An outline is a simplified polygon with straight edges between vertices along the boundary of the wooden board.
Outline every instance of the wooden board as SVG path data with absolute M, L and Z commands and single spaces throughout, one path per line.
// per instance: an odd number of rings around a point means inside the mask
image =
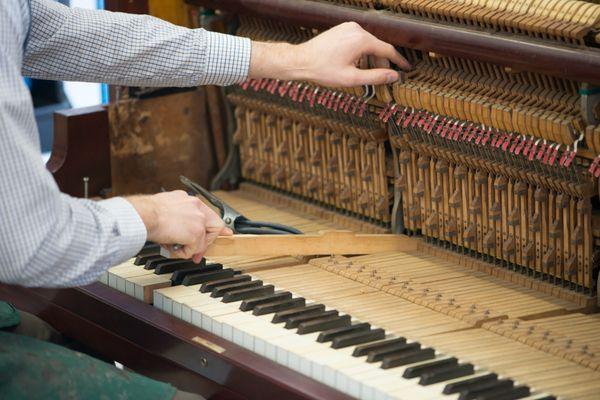
M 236 235 L 229 237 L 219 237 L 209 248 L 205 255 L 209 257 L 222 256 L 275 256 L 298 255 L 368 254 L 395 251 L 411 251 L 416 249 L 417 244 L 415 240 L 403 235 L 383 234 L 359 234 L 349 231 L 324 231 L 317 234 L 291 235 Z M 164 256 L 169 256 L 167 251 Z

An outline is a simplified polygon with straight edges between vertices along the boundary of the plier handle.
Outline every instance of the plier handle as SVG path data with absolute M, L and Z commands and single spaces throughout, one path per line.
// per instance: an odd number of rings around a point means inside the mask
M 219 210 L 222 219 L 227 227 L 231 229 L 234 233 L 243 234 L 301 234 L 302 232 L 292 227 L 276 223 L 252 221 L 247 218 L 209 191 L 184 176 L 180 176 L 180 180 L 184 186 L 186 186 L 191 194 L 196 195 L 200 195 Z

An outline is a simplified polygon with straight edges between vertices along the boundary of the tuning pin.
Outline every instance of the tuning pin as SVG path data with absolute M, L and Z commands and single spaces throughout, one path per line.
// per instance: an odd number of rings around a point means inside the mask
M 310 164 L 315 167 L 319 167 L 321 165 L 322 157 L 322 153 L 320 149 L 318 148 L 311 153 L 310 160 Z
M 414 204 L 409 207 L 409 216 L 410 220 L 418 224 L 418 220 L 419 222 L 421 217 L 421 212 L 420 207 L 418 204 Z
M 368 192 L 366 191 L 359 196 L 358 201 L 359 205 L 363 210 L 367 208 L 370 204 L 370 197 Z
M 528 185 L 525 183 L 521 181 L 519 181 L 514 184 L 514 192 L 519 196 L 523 196 L 527 194 L 528 189 Z
M 234 134 L 232 140 L 233 138 L 233 142 L 235 145 L 239 145 L 242 143 L 244 135 L 243 136 L 243 132 L 241 129 L 237 129 Z
M 338 170 L 338 160 L 337 156 L 333 155 L 328 159 L 327 168 L 330 173 L 336 173 Z
M 524 247 L 522 256 L 525 262 L 529 264 L 530 263 L 534 261 L 536 257 L 536 247 L 534 242 L 528 242 Z
M 271 170 L 270 165 L 271 164 L 265 163 L 259 167 L 258 172 L 259 176 L 263 178 L 264 179 L 268 179 L 271 174 Z
M 462 198 L 460 189 L 457 188 L 451 196 L 449 200 L 449 206 L 455 208 L 459 208 L 461 205 Z
M 443 174 L 447 173 L 449 169 L 449 165 L 447 161 L 445 160 L 438 160 L 435 166 L 435 169 L 437 173 Z
M 548 194 L 548 192 L 545 188 L 541 187 L 537 187 L 534 193 L 534 197 L 535 201 L 542 203 L 546 202 Z
M 431 197 L 434 202 L 440 202 L 443 198 L 443 190 L 441 185 L 439 183 L 434 189 Z
M 548 270 L 553 271 L 555 267 L 556 263 L 556 252 L 553 248 L 549 248 L 542 258 L 542 266 Z
M 347 142 L 347 147 L 351 150 L 355 150 L 358 148 L 359 144 L 359 140 L 355 137 L 350 137 Z
M 295 172 L 291 175 L 290 180 L 290 181 L 293 187 L 297 188 L 301 186 L 302 182 L 302 178 L 300 173 L 299 172 Z
M 314 136 L 314 140 L 318 142 L 323 141 L 325 140 L 326 134 L 324 129 L 320 127 L 318 127 L 313 130 Z
M 476 231 L 477 233 L 476 225 L 473 223 L 471 223 L 464 232 L 463 237 L 464 241 L 468 243 L 473 243 L 476 239 Z
M 303 162 L 305 159 L 305 155 L 304 146 L 301 144 L 295 149 L 294 154 L 294 159 L 299 162 Z
M 560 218 L 556 218 L 558 219 L 553 220 L 550 226 L 549 231 L 549 236 L 554 239 L 555 239 L 559 238 L 562 234 L 562 226 L 563 222 Z
M 408 151 L 402 151 L 399 156 L 398 159 L 399 163 L 403 165 L 404 165 L 408 164 L 411 160 L 411 153 Z
M 286 172 L 284 168 L 281 167 L 277 169 L 274 175 L 274 178 L 276 182 L 280 184 L 286 181 Z
M 355 162 L 356 161 L 351 158 L 347 160 L 345 166 L 345 175 L 349 177 L 351 177 L 355 176 L 356 172 L 356 167 Z
M 484 236 L 483 241 L 483 246 L 488 250 L 495 248 L 496 244 L 496 238 L 495 233 L 493 230 L 489 230 Z
M 280 156 L 285 157 L 289 154 L 288 150 L 287 141 L 285 140 L 283 140 L 279 145 L 277 149 L 277 151 Z
M 427 229 L 434 230 L 438 228 L 438 217 L 437 212 L 434 211 L 430 216 L 426 219 L 425 224 L 427 228 Z
M 413 195 L 419 198 L 423 196 L 425 192 L 425 189 L 424 184 L 422 180 L 419 180 L 415 186 L 413 190 Z
M 273 149 L 273 137 L 272 135 L 268 135 L 264 140 L 262 146 L 263 151 L 266 153 L 271 153 Z
M 498 175 L 494 181 L 494 189 L 500 191 L 505 191 L 507 187 L 508 182 L 507 178 L 501 175 Z
M 490 208 L 489 212 L 490 218 L 493 221 L 498 221 L 501 219 L 502 215 L 502 210 L 501 205 L 499 202 L 495 202 Z
M 447 233 L 449 237 L 453 238 L 458 235 L 456 234 L 458 233 L 456 221 L 452 219 L 450 220 L 449 220 L 446 226 Z
M 530 216 L 529 221 L 529 230 L 532 232 L 540 232 L 541 228 L 541 222 L 540 213 L 536 212 Z
M 456 167 L 454 171 L 454 178 L 461 180 L 467 177 L 468 171 L 467 167 L 461 164 Z
M 365 145 L 365 152 L 370 155 L 375 154 L 378 148 L 378 144 L 376 142 L 370 141 Z
M 344 187 L 343 187 L 340 193 L 340 199 L 342 203 L 347 203 L 351 200 L 352 196 L 351 190 L 346 186 Z
M 471 199 L 470 205 L 469 203 L 469 213 L 473 215 L 478 215 L 482 213 L 481 198 L 478 196 L 476 196 Z
M 421 169 L 428 169 L 430 165 L 430 161 L 429 157 L 424 156 L 420 156 L 417 161 L 417 167 Z
M 318 179 L 317 176 L 313 176 L 307 183 L 307 187 L 308 191 L 312 193 L 316 192 L 319 188 L 320 184 Z
M 514 207 L 510 212 L 509 214 L 508 221 L 508 225 L 511 226 L 518 226 L 520 223 L 520 211 L 518 207 Z
M 511 235 L 504 241 L 502 246 L 502 250 L 504 257 L 510 257 L 514 255 L 516 250 L 515 241 L 513 236 Z
M 325 195 L 329 197 L 333 197 L 335 194 L 335 186 L 333 182 L 329 181 L 325 183 L 324 187 L 324 191 Z

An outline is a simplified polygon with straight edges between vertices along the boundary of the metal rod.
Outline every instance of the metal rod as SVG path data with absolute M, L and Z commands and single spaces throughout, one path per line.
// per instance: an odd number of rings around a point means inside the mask
M 263 17 L 310 28 L 325 29 L 346 21 L 355 21 L 379 38 L 395 45 L 452 56 L 462 57 L 487 62 L 520 70 L 532 71 L 593 84 L 600 85 L 600 50 L 590 49 L 582 49 L 521 36 L 487 32 L 423 20 L 387 11 L 368 10 L 309 0 L 185 0 L 190 4 L 232 12 L 236 14 Z

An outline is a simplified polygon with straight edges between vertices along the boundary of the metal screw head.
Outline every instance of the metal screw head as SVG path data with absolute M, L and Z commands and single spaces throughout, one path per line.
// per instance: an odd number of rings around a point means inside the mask
M 226 217 L 224 220 L 224 221 L 226 224 L 230 224 L 232 221 L 230 217 Z
M 201 357 L 200 359 L 200 363 L 202 366 L 203 367 L 207 367 L 208 363 L 208 361 L 205 357 Z

